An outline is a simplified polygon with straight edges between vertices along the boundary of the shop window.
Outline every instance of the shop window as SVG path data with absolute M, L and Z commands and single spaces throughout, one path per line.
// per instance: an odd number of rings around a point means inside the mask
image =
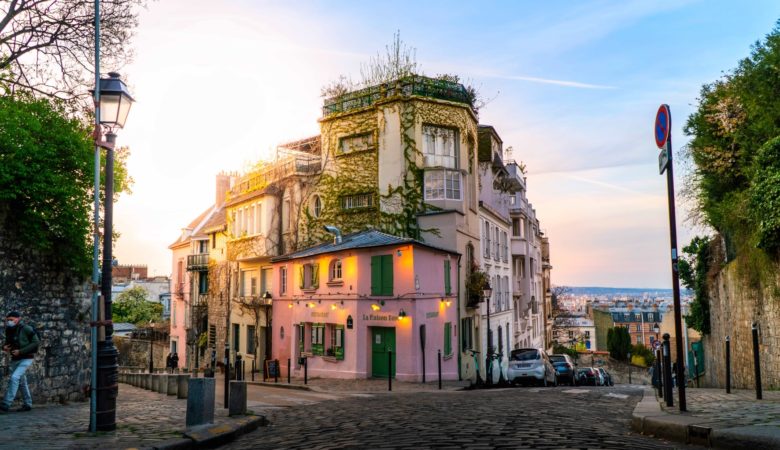
M 311 327 L 311 353 L 314 355 L 324 355 L 324 344 L 325 328 L 324 324 L 320 323 L 314 323 Z
M 327 350 L 327 355 L 332 356 L 339 360 L 344 360 L 344 337 L 345 337 L 343 325 L 329 325 L 330 346 Z
M 376 255 L 371 257 L 371 271 L 372 275 L 371 282 L 371 294 L 377 296 L 393 296 L 393 257 L 391 253 L 390 255 Z

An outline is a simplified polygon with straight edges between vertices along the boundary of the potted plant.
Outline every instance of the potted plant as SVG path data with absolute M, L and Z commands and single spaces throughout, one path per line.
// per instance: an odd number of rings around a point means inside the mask
M 479 303 L 483 301 L 483 289 L 489 285 L 489 277 L 480 267 L 473 263 L 466 280 L 467 304 L 466 306 L 472 308 L 476 307 Z

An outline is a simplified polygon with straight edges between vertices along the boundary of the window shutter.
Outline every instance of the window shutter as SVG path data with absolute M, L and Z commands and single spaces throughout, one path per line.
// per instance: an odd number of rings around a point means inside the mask
M 302 290 L 305 286 L 305 278 L 304 280 L 305 273 L 305 269 L 304 265 L 300 265 L 299 268 L 299 286 Z
M 381 256 L 371 256 L 371 295 L 381 295 L 381 273 L 382 261 Z
M 450 260 L 445 260 L 444 263 L 444 280 L 445 294 L 447 295 L 451 294 L 451 276 L 450 272 L 451 272 Z
M 382 259 L 381 282 L 382 286 L 380 295 L 393 296 L 393 258 L 392 254 L 390 255 L 382 255 Z
M 452 352 L 451 335 L 451 322 L 446 322 L 444 325 L 444 356 L 451 356 Z
M 318 288 L 319 280 L 319 264 L 313 264 L 312 267 L 312 286 L 310 286 L 314 289 Z

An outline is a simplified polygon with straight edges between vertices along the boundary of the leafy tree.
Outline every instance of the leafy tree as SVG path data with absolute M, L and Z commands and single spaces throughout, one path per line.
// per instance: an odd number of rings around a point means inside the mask
M 638 356 L 643 358 L 647 366 L 652 365 L 655 359 L 653 351 L 641 344 L 636 344 L 631 346 L 631 352 L 632 356 Z
M 627 328 L 623 327 L 615 327 L 613 328 L 609 328 L 607 334 L 607 346 L 611 357 L 623 361 L 627 359 L 627 354 L 631 351 L 632 347 L 630 336 Z
M 20 90 L 65 99 L 89 96 L 88 89 L 94 85 L 94 2 L 90 0 L 13 0 L 0 2 L 0 87 L 16 92 Z M 104 66 L 113 68 L 129 61 L 132 56 L 127 45 L 138 23 L 137 18 L 139 7 L 146 4 L 146 0 L 101 0 L 101 59 Z
M 152 321 L 158 322 L 162 320 L 163 304 L 149 301 L 148 296 L 148 292 L 143 288 L 139 286 L 135 286 L 120 293 L 112 305 L 113 322 L 121 322 L 132 323 L 138 325 L 145 325 Z
M 683 254 L 679 260 L 678 265 L 680 278 L 686 288 L 694 291 L 694 299 L 690 307 L 689 314 L 685 316 L 686 325 L 704 334 L 710 334 L 710 325 L 708 281 L 708 275 L 711 263 L 710 238 L 697 236 L 693 238 L 689 245 L 683 248 Z

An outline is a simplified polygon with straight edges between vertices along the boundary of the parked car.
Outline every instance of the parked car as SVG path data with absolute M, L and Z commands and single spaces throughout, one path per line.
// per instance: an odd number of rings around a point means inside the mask
M 599 371 L 602 376 L 603 380 L 603 381 L 602 385 L 607 386 L 611 386 L 615 385 L 610 374 L 603 368 L 598 368 L 597 370 Z
M 554 354 L 549 357 L 556 371 L 559 383 L 564 381 L 571 385 L 575 385 L 575 367 L 576 365 L 569 355 L 563 354 Z
M 591 367 L 584 368 L 580 368 L 576 370 L 576 384 L 581 385 L 589 385 L 596 386 L 601 384 L 601 378 L 599 372 L 595 369 Z
M 507 369 L 509 381 L 513 383 L 521 383 L 534 382 L 546 386 L 557 386 L 557 377 L 556 372 L 548 356 L 542 349 L 526 348 L 512 350 L 510 354 L 508 371 Z

